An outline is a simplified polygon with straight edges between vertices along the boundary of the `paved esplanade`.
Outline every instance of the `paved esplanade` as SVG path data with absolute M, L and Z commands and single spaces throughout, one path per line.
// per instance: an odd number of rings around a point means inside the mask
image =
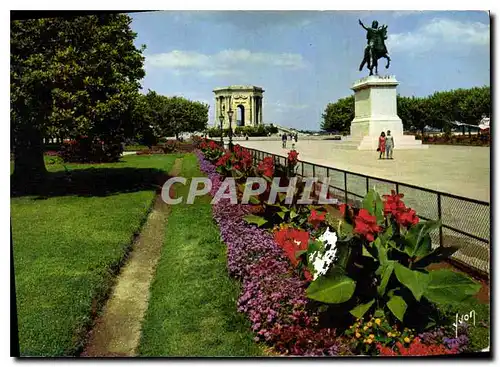
M 332 149 L 332 145 L 338 141 L 328 140 L 307 140 L 299 137 L 299 141 L 295 145 L 300 160 L 371 176 L 388 179 L 489 202 L 490 198 L 490 147 L 480 147 L 432 145 L 426 150 L 394 150 L 394 160 L 379 160 L 377 151 L 367 151 Z M 283 149 L 280 141 L 250 141 L 237 141 L 240 145 L 276 154 L 286 155 L 289 149 Z M 291 149 L 292 141 L 287 141 L 287 147 Z M 396 139 L 395 143 L 396 149 L 398 143 Z

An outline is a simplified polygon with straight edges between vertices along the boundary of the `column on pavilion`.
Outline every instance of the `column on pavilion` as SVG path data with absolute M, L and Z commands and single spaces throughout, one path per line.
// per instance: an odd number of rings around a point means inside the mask
M 263 98 L 261 97 L 259 97 L 259 123 L 262 124 L 263 122 L 263 111 L 262 104 Z

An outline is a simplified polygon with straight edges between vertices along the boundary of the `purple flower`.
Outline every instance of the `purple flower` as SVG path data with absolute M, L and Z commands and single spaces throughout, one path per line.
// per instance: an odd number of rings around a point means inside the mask
M 243 289 L 237 302 L 238 311 L 246 313 L 252 325 L 252 329 L 256 334 L 255 340 L 264 341 L 273 346 L 276 351 L 284 354 L 318 356 L 346 353 L 347 349 L 333 329 L 319 329 L 317 313 L 306 309 L 309 301 L 305 293 L 307 282 L 301 280 L 282 250 L 275 242 L 271 234 L 244 221 L 244 216 L 249 213 L 249 207 L 244 205 L 233 205 L 227 200 L 222 200 L 213 205 L 213 216 L 220 229 L 222 241 L 227 245 L 228 274 L 241 280 Z M 199 160 L 200 168 L 212 181 L 211 195 L 215 195 L 222 182 L 222 178 L 216 171 L 214 165 L 204 159 L 203 154 L 197 150 L 196 154 Z

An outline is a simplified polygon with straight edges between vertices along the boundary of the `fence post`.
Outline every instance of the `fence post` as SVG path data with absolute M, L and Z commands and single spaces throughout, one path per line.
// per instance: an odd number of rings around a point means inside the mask
M 366 193 L 370 192 L 369 191 L 369 179 L 370 178 L 366 177 Z
M 442 214 L 441 199 L 441 195 L 438 191 L 437 195 L 438 203 L 438 218 L 441 222 L 442 220 Z M 442 224 L 439 228 L 439 242 L 440 246 L 444 246 L 443 239 L 443 231 Z
M 316 177 L 315 174 L 315 165 L 313 162 L 312 166 L 313 172 L 312 177 L 315 178 Z
M 396 183 L 396 193 L 399 194 L 399 183 Z
M 348 198 L 347 183 L 347 173 L 348 172 L 344 171 L 344 182 L 345 198 L 345 204 L 349 203 L 348 202 Z

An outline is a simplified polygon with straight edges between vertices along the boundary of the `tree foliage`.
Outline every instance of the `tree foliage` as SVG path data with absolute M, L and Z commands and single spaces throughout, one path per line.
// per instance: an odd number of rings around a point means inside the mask
M 160 138 L 168 136 L 174 136 L 178 137 L 180 133 L 205 131 L 208 121 L 208 116 L 209 106 L 204 103 L 196 101 L 192 101 L 185 98 L 176 96 L 170 97 L 158 94 L 154 91 L 149 90 L 146 95 L 141 95 L 137 100 L 136 106 L 134 113 L 136 124 L 139 128 L 139 140 L 147 145 L 151 145 Z
M 136 34 L 130 29 L 131 18 L 123 14 L 106 14 L 79 17 L 35 19 L 11 22 L 11 111 L 12 131 L 11 140 L 15 157 L 15 177 L 42 177 L 45 171 L 42 153 L 42 138 L 76 138 L 81 135 L 98 138 L 109 146 L 121 143 L 125 136 L 132 135 L 134 129 L 131 116 L 133 104 L 138 95 L 139 82 L 145 75 L 143 67 L 144 59 L 142 52 L 145 48 L 137 49 L 134 44 Z
M 451 121 L 457 121 L 469 124 L 477 125 L 481 119 L 482 115 L 490 115 L 491 107 L 490 86 L 484 86 L 467 89 L 459 89 L 448 91 L 440 91 L 426 97 L 411 97 L 397 96 L 397 107 L 398 115 L 401 119 L 405 130 L 422 130 L 427 126 L 442 129 L 447 129 Z M 331 132 L 333 131 L 348 132 L 354 116 L 354 95 L 328 104 L 323 115 L 322 130 Z
M 332 132 L 348 132 L 350 127 L 351 122 L 354 118 L 354 96 L 348 96 L 350 97 L 343 98 L 334 103 L 329 103 L 326 108 L 322 116 L 323 120 L 321 125 L 321 129 L 325 131 Z

